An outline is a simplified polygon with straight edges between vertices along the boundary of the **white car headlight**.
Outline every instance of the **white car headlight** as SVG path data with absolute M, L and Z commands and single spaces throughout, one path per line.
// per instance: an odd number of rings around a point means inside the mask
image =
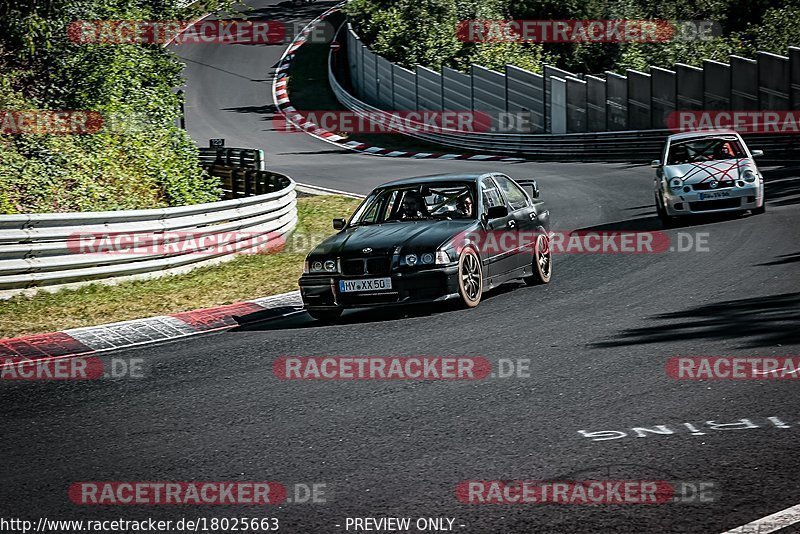
M 324 267 L 327 272 L 335 272 L 336 270 L 336 262 L 332 260 L 328 260 L 324 263 Z
M 434 255 L 430 253 L 426 253 L 422 255 L 420 259 L 422 264 L 432 264 L 434 261 Z
M 417 256 L 414 254 L 409 254 L 405 256 L 405 261 L 407 265 L 412 266 L 412 267 L 416 265 L 418 260 Z
M 747 169 L 742 173 L 742 178 L 747 182 L 751 183 L 755 181 L 756 179 L 756 175 L 753 170 L 749 169 Z
M 677 178 L 673 178 L 670 182 L 670 187 L 673 189 L 680 189 L 683 185 L 683 183 L 681 179 Z

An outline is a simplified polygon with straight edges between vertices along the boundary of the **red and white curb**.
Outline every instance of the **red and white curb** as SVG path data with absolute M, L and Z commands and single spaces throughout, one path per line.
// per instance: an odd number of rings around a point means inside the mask
M 171 340 L 216 331 L 231 329 L 241 324 L 241 318 L 258 314 L 253 320 L 275 319 L 302 312 L 302 303 L 299 291 L 222 306 L 195 310 L 174 314 L 89 327 L 70 329 L 62 331 L 0 340 L 0 360 L 9 360 L 5 365 L 16 365 L 31 361 L 79 356 Z
M 477 155 L 399 151 L 352 140 L 321 128 L 316 124 L 305 119 L 292 104 L 288 92 L 288 72 L 295 57 L 297 50 L 305 44 L 314 25 L 323 20 L 333 13 L 339 11 L 340 6 L 336 6 L 328 10 L 305 26 L 285 51 L 278 63 L 273 83 L 273 100 L 278 111 L 284 115 L 288 122 L 312 136 L 324 141 L 347 149 L 352 151 L 370 155 L 397 158 L 487 161 L 518 162 L 527 161 L 523 158 L 492 155 Z

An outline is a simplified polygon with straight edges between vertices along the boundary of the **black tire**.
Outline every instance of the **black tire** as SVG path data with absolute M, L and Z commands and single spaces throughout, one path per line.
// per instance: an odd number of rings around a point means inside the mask
M 765 213 L 766 211 L 766 206 L 765 202 L 763 203 L 761 207 L 751 210 L 751 211 L 753 215 L 760 215 Z
M 338 309 L 333 309 L 329 310 L 307 310 L 308 314 L 313 318 L 318 321 L 328 323 L 337 321 L 341 316 L 344 310 Z
M 532 275 L 523 278 L 524 282 L 530 286 L 550 283 L 552 276 L 552 252 L 550 246 L 550 240 L 546 233 L 540 233 L 537 237 L 532 259 Z
M 476 252 L 471 248 L 465 248 L 460 255 L 458 265 L 458 277 L 459 295 L 464 306 L 471 308 L 477 307 L 482 298 L 483 284 L 482 267 L 480 258 Z

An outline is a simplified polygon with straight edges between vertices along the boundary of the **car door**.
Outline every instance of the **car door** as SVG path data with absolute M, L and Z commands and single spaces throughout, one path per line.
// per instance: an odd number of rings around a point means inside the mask
M 518 264 L 516 239 L 509 239 L 509 234 L 516 234 L 517 222 L 510 210 L 507 216 L 489 220 L 487 214 L 489 208 L 493 206 L 507 206 L 505 198 L 493 178 L 488 176 L 481 179 L 482 211 L 482 217 L 486 221 L 487 233 L 482 248 L 484 252 L 484 261 L 486 265 L 487 277 L 492 277 L 504 274 L 516 268 Z
M 533 235 L 538 226 L 536 211 L 529 198 L 522 188 L 507 176 L 499 174 L 494 176 L 495 181 L 504 197 L 509 210 L 509 215 L 515 223 L 515 230 L 517 234 L 516 242 L 519 247 L 514 257 L 514 267 L 522 267 L 530 264 L 532 260 Z

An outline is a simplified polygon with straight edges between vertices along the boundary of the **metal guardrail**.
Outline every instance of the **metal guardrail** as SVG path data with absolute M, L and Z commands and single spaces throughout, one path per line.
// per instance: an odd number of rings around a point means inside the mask
M 667 130 L 641 130 L 556 134 L 518 134 L 479 132 L 470 132 L 441 128 L 433 132 L 429 126 L 398 117 L 396 121 L 387 120 L 381 123 L 388 125 L 400 123 L 410 124 L 410 128 L 394 131 L 423 141 L 464 151 L 565 161 L 610 161 L 647 162 L 661 157 L 661 152 L 666 137 L 674 132 Z M 800 157 L 800 136 L 790 135 L 768 135 L 747 134 L 742 135 L 751 147 L 764 150 L 766 154 L 765 162 L 797 161 Z M 379 114 L 391 117 L 391 113 L 364 102 L 346 90 L 338 79 L 331 50 L 328 62 L 328 74 L 330 85 L 340 103 L 359 116 L 365 118 Z
M 199 266 L 231 259 L 237 254 L 253 252 L 282 244 L 286 235 L 296 226 L 297 218 L 295 183 L 287 176 L 270 171 L 232 173 L 245 182 L 240 190 L 235 179 L 228 184 L 235 198 L 218 202 L 170 208 L 103 212 L 26 214 L 0 216 L 0 298 L 6 298 L 22 292 L 33 292 L 42 288 L 53 290 L 99 280 L 154 276 L 170 272 L 178 272 Z M 80 239 L 117 238 L 121 236 L 137 236 L 137 252 L 130 251 L 113 253 L 89 246 Z M 248 190 L 253 196 L 244 196 Z

